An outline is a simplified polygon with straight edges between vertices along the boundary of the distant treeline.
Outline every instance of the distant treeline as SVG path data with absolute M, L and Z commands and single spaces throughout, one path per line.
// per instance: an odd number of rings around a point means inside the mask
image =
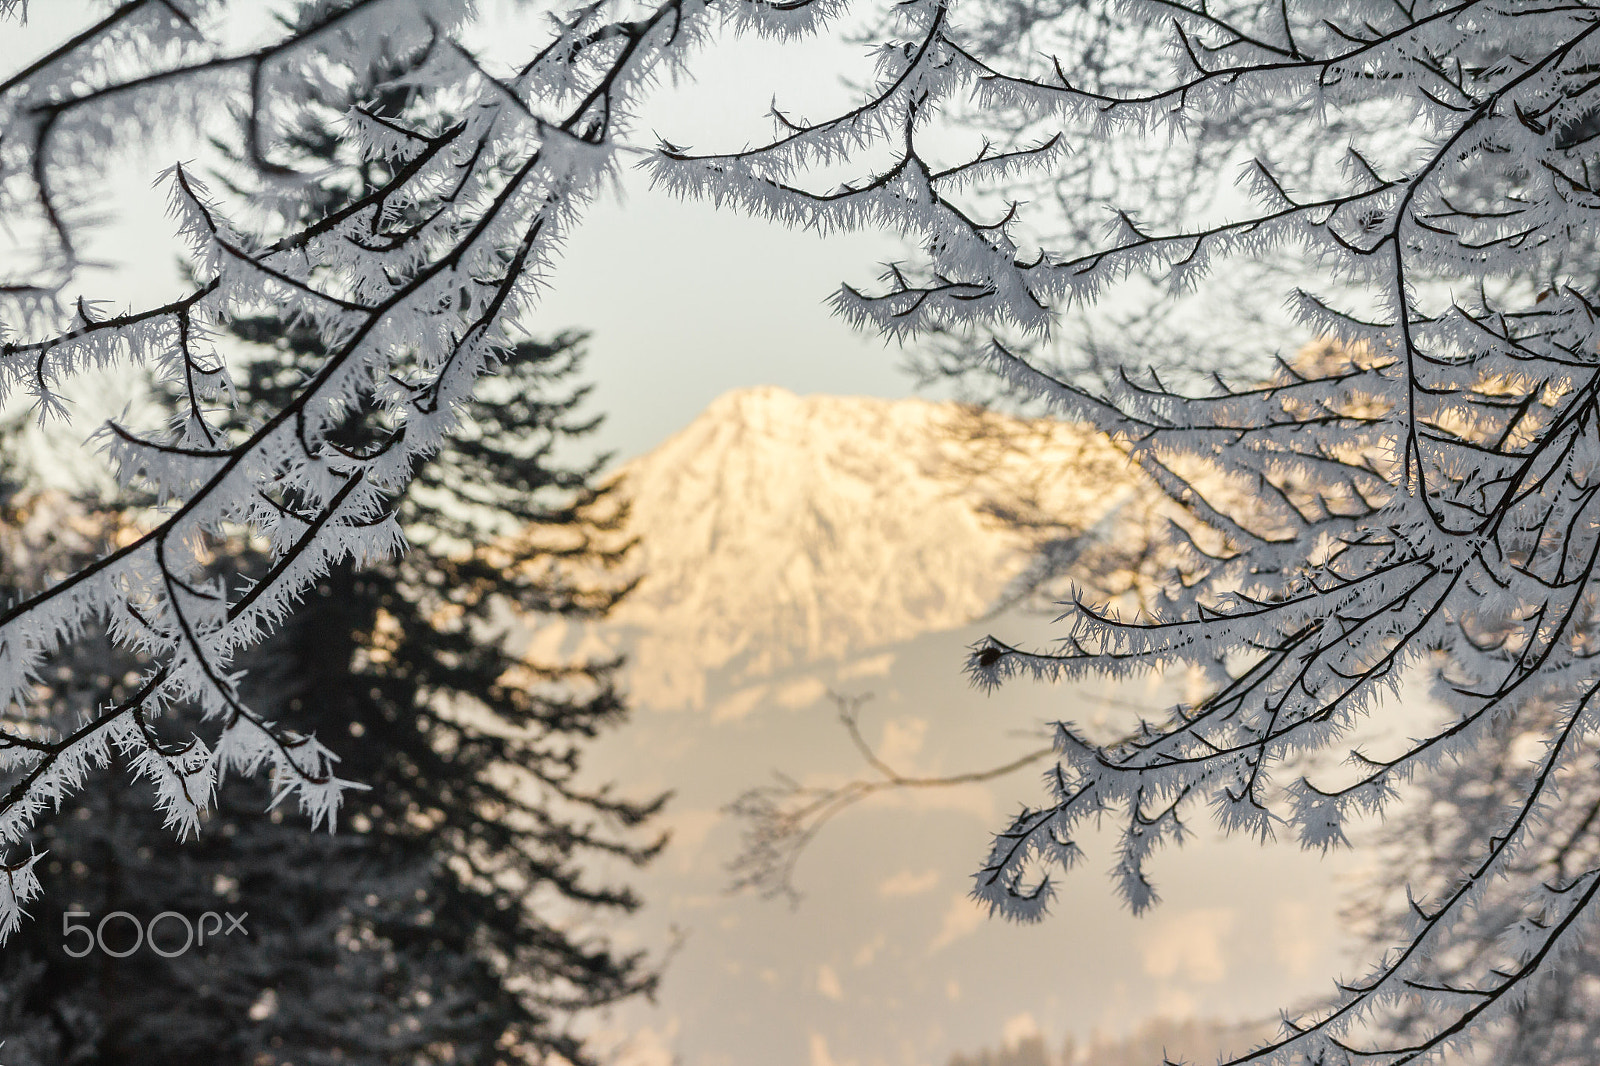
M 1275 1027 L 1266 1023 L 1228 1023 L 1197 1019 L 1177 1020 L 1158 1018 L 1132 1033 L 1117 1037 L 1096 1037 L 1084 1044 L 1069 1036 L 1056 1054 L 1050 1051 L 1043 1036 L 1035 1035 L 997 1049 L 987 1049 L 971 1054 L 954 1054 L 947 1066 L 1158 1066 L 1164 1061 L 1205 1066 L 1217 1062 L 1224 1054 L 1245 1051 L 1274 1035 Z

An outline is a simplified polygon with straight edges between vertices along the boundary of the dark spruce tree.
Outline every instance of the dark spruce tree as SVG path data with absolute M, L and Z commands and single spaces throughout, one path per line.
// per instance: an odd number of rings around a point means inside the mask
M 575 417 L 584 390 L 568 385 L 580 358 L 575 338 L 519 344 L 462 433 L 421 470 L 398 515 L 412 548 L 399 558 L 332 571 L 295 617 L 251 657 L 246 685 L 253 704 L 344 753 L 340 774 L 371 786 L 344 810 L 337 834 L 310 833 L 302 818 L 272 810 L 269 782 L 229 781 L 198 839 L 179 844 L 137 796 L 118 801 L 118 788 L 88 788 L 74 817 L 51 822 L 44 867 L 49 903 L 5 950 L 0 1020 L 30 1034 L 25 1045 L 7 1044 L 7 1064 L 497 1063 L 590 1061 L 575 1023 L 587 1011 L 651 990 L 655 977 L 640 955 L 616 952 L 598 927 L 638 906 L 633 894 L 587 873 L 647 861 L 661 844 L 642 827 L 661 802 L 635 803 L 577 784 L 584 742 L 623 720 L 615 659 L 574 656 L 538 663 L 519 653 L 515 635 L 542 619 L 599 617 L 624 593 L 622 509 L 597 481 L 597 465 L 562 466 L 557 447 L 594 426 Z M 88 912 L 87 925 L 119 910 L 146 922 L 166 910 L 196 922 L 203 913 L 245 915 L 242 931 L 189 946 L 182 919 L 158 922 L 154 940 L 120 959 L 99 949 L 72 959 L 82 940 L 62 934 L 68 911 Z M 314 353 L 307 335 L 265 318 L 238 323 L 239 333 L 272 354 L 253 359 L 239 385 L 245 408 L 276 403 Z M 101 648 L 102 661 L 62 664 L 61 718 L 122 695 L 134 665 Z M 103 926 L 105 946 L 118 953 L 135 944 L 132 922 L 118 918 Z M 235 544 L 218 567 L 247 573 L 267 564 Z M 363 429 L 353 421 L 347 446 L 360 447 Z
M 592 1062 L 582 1034 L 588 1012 L 652 990 L 656 976 L 643 956 L 615 950 L 605 925 L 639 905 L 618 880 L 662 846 L 646 825 L 662 798 L 637 803 L 579 783 L 585 742 L 623 721 L 615 658 L 562 648 L 535 662 L 516 643 L 543 623 L 599 618 L 625 593 L 623 507 L 599 481 L 600 461 L 570 463 L 568 450 L 597 424 L 581 415 L 578 337 L 515 344 L 464 419 L 464 429 L 424 466 L 395 509 L 410 550 L 396 558 L 339 566 L 318 584 L 291 620 L 244 661 L 246 699 L 278 721 L 342 752 L 341 776 L 370 786 L 345 807 L 336 834 L 312 833 L 296 813 L 273 809 L 270 781 L 228 781 L 197 839 L 178 844 L 142 798 L 95 786 L 78 793 L 75 815 L 47 823 L 44 902 L 0 955 L 0 1028 L 5 1066 L 162 1066 Z M 381 179 L 379 164 L 340 158 L 332 127 L 348 103 L 389 118 L 407 113 L 407 91 L 383 87 L 407 66 L 404 59 L 349 80 L 349 100 L 304 110 L 300 161 L 336 204 Z M 235 430 L 282 405 L 322 358 L 312 332 L 266 313 L 231 325 L 252 356 L 241 368 Z M 121 958 L 99 949 L 75 959 L 82 935 L 62 936 L 70 910 L 91 927 L 118 910 L 146 923 L 167 910 L 196 923 L 204 913 L 244 915 L 244 930 L 188 946 L 179 916 L 157 922 L 154 939 Z M 135 665 L 103 647 L 58 670 L 57 727 L 127 692 Z M 350 402 L 338 447 L 372 449 L 394 431 L 362 396 Z M 247 576 L 271 565 L 254 544 L 217 544 L 218 572 Z M 116 917 L 102 931 L 112 953 L 133 946 L 132 922 Z M 182 708 L 170 708 L 154 726 L 173 740 L 183 737 Z M 179 415 L 191 399 L 180 386 L 167 394 Z M 30 584 L 29 571 L 9 568 L 15 588 Z M 105 772 L 128 775 L 117 759 Z

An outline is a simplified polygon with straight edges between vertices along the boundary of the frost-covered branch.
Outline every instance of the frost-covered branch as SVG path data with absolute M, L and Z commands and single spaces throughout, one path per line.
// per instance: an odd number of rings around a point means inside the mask
M 472 387 L 523 335 L 518 325 L 589 200 L 615 175 L 619 157 L 643 158 L 657 180 L 684 194 L 708 193 L 770 215 L 760 198 L 812 204 L 815 224 L 944 227 L 996 265 L 1010 258 L 1013 212 L 983 224 L 952 198 L 957 191 L 1048 163 L 1058 146 L 993 153 L 950 167 L 925 163 L 914 141 L 947 94 L 970 86 L 974 71 L 948 45 L 949 4 L 924 0 L 900 8 L 901 24 L 921 43 L 881 48 L 881 83 L 844 115 L 809 127 L 792 124 L 779 143 L 713 161 L 630 143 L 631 115 L 662 76 L 683 73 L 718 25 L 788 40 L 823 30 L 846 10 L 842 3 L 675 0 L 554 9 L 518 43 L 527 59 L 502 74 L 463 43 L 474 11 L 464 0 L 321 0 L 299 6 L 271 37 L 243 47 L 225 42 L 229 5 L 178 0 L 130 0 L 0 81 L 0 213 L 28 255 L 12 257 L 0 287 L 0 400 L 29 397 L 41 418 L 63 418 L 84 373 L 123 363 L 150 369 L 180 398 L 170 431 L 108 423 L 94 439 L 126 485 L 154 495 L 157 515 L 127 544 L 0 612 L 0 699 L 26 724 L 4 748 L 13 780 L 0 808 L 6 843 L 15 845 L 117 745 L 157 787 L 157 802 L 180 833 L 193 831 L 224 772 L 271 768 L 281 799 L 294 798 L 313 821 L 333 824 L 344 782 L 320 741 L 282 731 L 243 702 L 231 663 L 281 623 L 310 585 L 341 561 L 375 559 L 400 548 L 394 500 L 454 426 Z M 111 315 L 67 294 L 86 265 L 79 250 L 109 164 L 130 149 L 155 149 L 173 121 L 209 136 L 232 159 L 215 194 L 192 164 L 173 165 L 164 176 L 193 287 L 156 305 Z M 224 416 L 232 396 L 227 355 L 215 341 L 231 323 L 268 309 L 318 338 L 322 359 L 283 405 L 241 431 Z M 148 666 L 138 698 L 88 715 L 94 727 L 58 737 L 32 720 L 33 677 L 98 625 Z M 889 172 L 818 198 L 783 183 L 816 168 L 864 157 L 887 143 L 907 153 Z M 271 565 L 247 584 L 210 570 L 213 545 L 243 532 L 269 546 Z M 206 740 L 165 738 L 158 731 L 179 712 L 209 726 Z M 1013 285 L 1007 306 L 1041 326 L 1046 308 Z M 347 95 L 376 69 L 393 71 L 371 100 Z M 342 125 L 331 150 L 306 138 L 334 118 Z M 933 210 L 902 210 L 907 192 Z
M 1177 138 L 1202 174 L 1242 165 L 1244 193 L 1222 219 L 1179 198 L 1162 224 L 1144 222 L 1115 195 L 1084 200 L 1115 206 L 1109 238 L 1041 252 L 1040 274 L 1061 273 L 1052 305 L 1090 304 L 1129 289 L 1176 306 L 1214 275 L 1270 256 L 1306 348 L 1246 385 L 1125 371 L 1090 387 L 1052 371 L 1037 351 L 993 335 L 981 358 L 1013 386 L 1101 426 L 1189 517 L 1170 536 L 1172 571 L 1165 598 L 1149 615 L 1125 616 L 1080 597 L 1066 604 L 1060 643 L 1036 651 L 991 638 L 968 661 L 974 679 L 1119 677 L 1184 665 L 1206 679 L 1209 694 L 1119 743 L 1097 746 L 1063 723 L 1049 795 L 998 834 L 973 891 L 999 913 L 1037 921 L 1053 897 L 1052 869 L 1072 866 L 1083 821 L 1115 812 L 1123 824 L 1114 880 L 1136 912 L 1158 901 L 1146 865 L 1160 845 L 1183 840 L 1188 814 L 1204 803 L 1221 827 L 1266 839 L 1288 833 L 1309 849 L 1346 846 L 1349 819 L 1383 811 L 1408 783 L 1544 708 L 1545 755 L 1527 789 L 1482 832 L 1483 852 L 1386 960 L 1324 1015 L 1287 1028 L 1282 1040 L 1237 1061 L 1409 1062 L 1461 1043 L 1522 1000 L 1535 977 L 1582 934 L 1599 870 L 1574 870 L 1548 886 L 1524 881 L 1526 913 L 1514 964 L 1459 987 L 1439 975 L 1434 956 L 1563 806 L 1554 782 L 1593 756 L 1600 358 L 1596 351 L 1591 118 L 1600 107 L 1600 11 L 1586 5 L 1512 9 L 1476 3 L 1399 6 L 1130 4 L 1097 43 L 1166 37 L 1176 70 L 1141 68 L 1080 82 L 1060 56 L 1041 71 L 1004 70 L 975 54 L 982 101 L 1125 145 L 1154 133 Z M 1353 751 L 1348 772 L 1308 771 L 1306 756 L 1344 741 L 1418 669 L 1431 674 L 1449 717 L 1440 729 L 1385 757 Z M 1406 1041 L 1364 1036 L 1360 1027 L 1402 996 L 1426 1004 Z
M 844 284 L 832 300 L 838 314 L 898 338 L 931 337 L 1069 416 L 1101 425 L 1185 516 L 1169 531 L 1173 578 L 1151 613 L 1126 617 L 1083 596 L 1066 604 L 1060 643 L 1037 651 L 990 639 L 969 663 L 980 684 L 1195 667 L 1210 693 L 1120 743 L 1099 746 L 1061 725 L 1049 795 L 998 836 L 975 891 L 999 913 L 1039 919 L 1086 815 L 1121 814 L 1117 887 L 1136 910 L 1156 901 L 1145 864 L 1203 800 L 1225 828 L 1336 847 L 1351 815 L 1382 810 L 1410 777 L 1473 748 L 1532 706 L 1550 707 L 1542 774 L 1489 835 L 1488 857 L 1340 1007 L 1247 1061 L 1410 1061 L 1463 1037 L 1513 1002 L 1584 923 L 1597 874 L 1581 870 L 1525 898 L 1538 911 L 1517 965 L 1464 990 L 1431 976 L 1426 956 L 1561 802 L 1549 786 L 1593 749 L 1596 565 L 1600 557 L 1600 378 L 1595 296 L 1600 10 L 1589 4 L 1071 1 L 1049 14 L 1011 0 L 907 0 L 876 27 L 878 71 L 855 105 L 814 124 L 777 114 L 771 142 L 726 152 L 634 143 L 630 118 L 661 78 L 693 71 L 695 55 L 723 27 L 788 41 L 829 29 L 850 9 L 842 0 L 603 2 L 552 10 L 504 72 L 464 47 L 464 0 L 323 0 L 305 5 L 275 38 L 237 51 L 215 42 L 227 4 L 134 0 L 0 83 L 0 213 L 32 252 L 0 279 L 0 388 L 56 416 L 82 370 L 128 360 L 163 373 L 184 399 L 172 433 L 112 425 L 96 438 L 126 483 L 148 486 L 165 508 L 139 539 L 0 615 L 0 699 L 27 725 L 35 671 L 96 622 L 149 664 L 140 700 L 101 711 L 82 738 L 20 728 L 2 750 L 19 789 L 0 809 L 10 845 L 115 742 L 151 777 L 171 824 L 186 832 L 221 769 L 269 767 L 312 818 L 333 817 L 342 783 L 316 740 L 282 734 L 241 703 L 229 663 L 276 625 L 329 566 L 398 550 L 393 500 L 451 430 L 474 382 L 503 356 L 585 206 L 628 156 L 665 190 L 825 234 L 876 227 L 915 245 L 875 286 Z M 215 196 L 186 165 L 166 175 L 195 284 L 158 306 L 110 317 L 63 296 L 80 275 L 83 226 L 116 149 L 153 141 L 176 119 L 225 141 L 239 164 Z M 1135 304 L 1224 318 L 1213 287 L 1237 281 L 1287 299 L 1282 322 L 1256 315 L 1168 358 L 1185 331 L 1117 331 L 1112 356 L 1136 339 L 1173 372 L 1113 370 L 1093 386 L 1055 370 L 1048 345 L 1089 343 L 1089 309 Z M 268 308 L 313 332 L 327 356 L 282 407 L 245 431 L 227 432 L 211 410 L 228 399 L 226 359 L 211 340 L 229 321 Z M 1416 669 L 1431 671 L 1451 722 L 1395 757 L 1358 756 L 1347 781 L 1300 773 L 1301 757 L 1345 740 Z M 1429 995 L 1440 1022 L 1414 1044 L 1360 1047 L 1350 1027 L 1395 994 Z M 307 114 L 344 115 L 336 160 L 364 180 L 337 205 L 314 193 L 334 176 L 295 140 Z M 1209 381 L 1186 371 L 1199 354 L 1256 332 L 1303 354 Z M 273 566 L 246 589 L 207 570 L 208 544 L 242 529 L 271 546 Z M 163 714 L 182 706 L 212 728 L 205 745 L 157 735 Z M 345 73 L 401 64 L 374 100 L 342 100 Z M 0 915 L 15 913 L 35 887 L 26 861 L 6 856 L 13 896 L 0 892 Z M 983 146 L 946 159 L 950 115 L 983 130 Z M 360 417 L 360 445 L 337 432 Z
M 729 891 L 753 891 L 766 899 L 784 898 L 797 905 L 801 894 L 793 882 L 797 861 L 829 821 L 849 808 L 875 794 L 910 789 L 947 788 L 999 779 L 1039 762 L 1053 752 L 1049 747 L 1029 751 L 1007 762 L 976 770 L 944 775 L 908 775 L 886 763 L 860 732 L 860 707 L 871 698 L 870 693 L 849 697 L 830 692 L 840 723 L 872 775 L 835 785 L 804 785 L 781 773 L 774 773 L 774 783 L 745 790 L 723 810 L 744 823 L 740 853 L 729 865 Z

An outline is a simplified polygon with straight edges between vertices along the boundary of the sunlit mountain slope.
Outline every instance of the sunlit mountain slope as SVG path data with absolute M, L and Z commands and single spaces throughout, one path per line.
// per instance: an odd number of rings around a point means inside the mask
M 971 622 L 994 608 L 1029 563 L 1031 547 L 1041 539 L 1069 540 L 1145 500 L 1127 461 L 1104 437 L 1077 426 L 983 417 L 953 403 L 798 395 L 773 387 L 727 393 L 682 431 L 625 469 L 633 526 L 641 539 L 642 582 L 613 618 L 634 631 L 632 683 L 638 698 L 660 708 L 704 706 L 708 675 L 719 672 L 734 683 L 814 660 L 842 658 Z

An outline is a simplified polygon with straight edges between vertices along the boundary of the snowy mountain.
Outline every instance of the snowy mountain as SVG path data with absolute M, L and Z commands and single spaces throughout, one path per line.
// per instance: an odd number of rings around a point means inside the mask
M 1339 965 L 1343 942 L 1335 884 L 1320 856 L 1293 848 L 1261 849 L 1253 841 L 1211 842 L 1164 857 L 1159 873 L 1169 901 L 1155 918 L 1134 919 L 1092 871 L 1061 883 L 1056 921 L 1033 929 L 989 921 L 969 897 L 970 877 L 1009 811 L 1041 797 L 1037 764 L 1010 776 L 949 787 L 880 792 L 830 817 L 792 871 L 800 907 L 726 890 L 748 826 L 727 805 L 751 788 L 774 783 L 824 790 L 876 776 L 840 723 L 830 690 L 858 709 L 860 734 L 882 764 L 910 777 L 940 777 L 1001 767 L 1041 744 L 1042 724 L 1066 718 L 1110 736 L 1171 705 L 1176 685 L 1158 677 L 1042 685 L 1019 680 L 991 694 L 971 687 L 961 673 L 966 648 L 986 634 L 1030 644 L 1056 636 L 1048 615 L 1002 608 L 1042 541 L 1102 594 L 1117 591 L 1106 572 L 1141 558 L 1153 498 L 1108 440 L 1081 427 L 983 416 L 953 404 L 812 396 L 763 387 L 724 395 L 681 432 L 625 469 L 644 578 L 610 619 L 627 653 L 630 721 L 585 751 L 589 779 L 635 796 L 674 793 L 660 824 L 672 837 L 658 861 L 624 876 L 647 902 L 634 927 L 642 945 L 680 944 L 655 1002 L 618 1012 L 619 1066 L 938 1066 L 956 1050 L 1042 1030 L 1054 1050 L 1067 1034 L 1123 1033 L 1155 1014 L 1264 1016 Z M 1109 861 L 1117 842 L 1109 830 L 1082 839 L 1092 866 Z
M 1001 418 L 952 403 L 795 395 L 777 387 L 728 392 L 685 429 L 624 469 L 634 528 L 641 541 L 642 582 L 612 617 L 633 634 L 631 682 L 637 699 L 657 708 L 705 706 L 708 679 L 734 684 L 808 662 L 849 657 L 971 622 L 996 606 L 1043 540 L 1063 541 L 1110 520 L 1142 496 L 1125 459 L 1105 438 L 1083 427 Z M 996 517 L 1002 514 L 1042 523 L 1032 531 Z

